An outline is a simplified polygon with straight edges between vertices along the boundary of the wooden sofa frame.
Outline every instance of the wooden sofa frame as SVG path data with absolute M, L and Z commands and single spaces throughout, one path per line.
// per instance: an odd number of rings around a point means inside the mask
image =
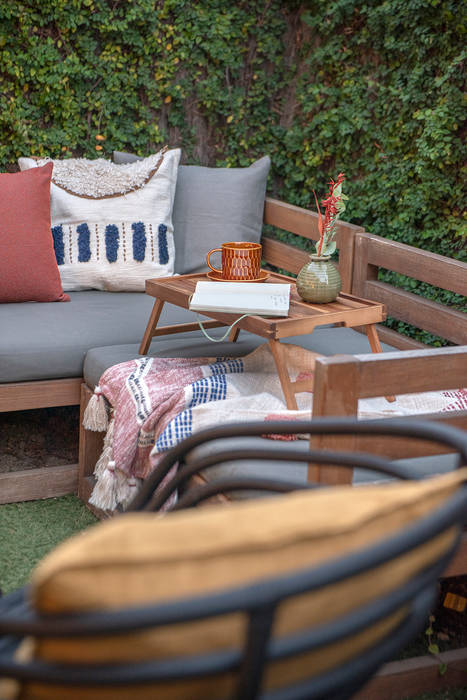
M 337 240 L 339 267 L 343 285 L 343 291 L 382 301 L 386 304 L 390 314 L 448 338 L 453 342 L 467 344 L 467 319 L 464 315 L 376 280 L 381 266 L 461 294 L 467 294 L 467 264 L 365 233 L 364 228 L 345 222 L 339 222 Z M 88 494 L 90 474 L 102 444 L 102 435 L 85 435 L 81 427 L 79 465 L 74 464 L 8 473 L 0 475 L 0 503 L 51 497 L 78 491 L 83 498 Z M 82 411 L 90 394 L 81 377 L 67 379 L 0 384 L 0 411 L 9 411 L 81 404 Z M 319 240 L 318 217 L 314 212 L 274 199 L 266 198 L 264 212 L 265 224 L 312 241 Z M 265 234 L 262 239 L 264 261 L 278 268 L 296 274 L 308 259 L 308 253 L 297 246 L 282 242 Z M 336 415 L 337 408 L 330 401 L 329 386 L 316 376 L 313 415 Z M 382 326 L 379 331 L 382 340 L 402 349 L 425 346 Z M 394 361 L 397 373 L 404 378 L 407 353 L 397 353 Z M 430 389 L 430 372 L 420 369 L 420 391 Z M 335 478 L 323 473 L 319 477 L 326 482 Z

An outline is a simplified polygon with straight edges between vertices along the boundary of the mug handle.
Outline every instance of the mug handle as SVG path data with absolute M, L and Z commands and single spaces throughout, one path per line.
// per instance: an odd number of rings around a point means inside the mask
M 207 264 L 213 271 L 222 275 L 223 274 L 221 269 L 217 269 L 213 267 L 210 263 L 210 257 L 212 253 L 217 252 L 222 252 L 222 248 L 216 248 L 209 251 L 206 257 L 206 260 Z

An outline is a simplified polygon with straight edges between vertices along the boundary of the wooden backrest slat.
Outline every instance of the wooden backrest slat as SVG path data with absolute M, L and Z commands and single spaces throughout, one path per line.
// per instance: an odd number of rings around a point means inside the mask
M 360 451 L 386 457 L 390 459 L 406 459 L 452 453 L 452 449 L 439 443 L 411 438 L 400 437 L 396 439 L 385 436 L 375 435 L 364 436 L 360 434 L 354 443 L 354 449 Z M 467 430 L 467 411 L 433 414 L 417 415 L 416 420 L 428 420 L 462 429 Z M 332 449 L 341 450 L 349 449 L 346 440 L 338 436 L 332 436 Z
M 267 197 L 265 200 L 264 217 L 264 223 L 309 239 L 315 240 L 319 240 L 318 221 L 318 214 L 300 207 Z
M 271 225 L 288 232 L 315 241 L 319 239 L 318 222 L 318 216 L 315 212 L 271 198 L 266 198 L 264 212 L 264 223 Z M 354 258 L 354 241 L 356 233 L 365 231 L 362 227 L 354 225 L 344 221 L 338 221 L 337 226 L 336 242 L 339 253 L 339 269 L 342 281 L 342 290 L 351 293 Z M 263 257 L 271 264 L 296 274 L 308 260 L 308 255 L 304 256 L 295 254 L 297 249 L 292 245 L 283 243 L 274 246 L 274 241 L 263 236 Z
M 319 240 L 318 219 L 318 214 L 307 209 L 271 198 L 266 197 L 265 201 L 264 216 L 264 223 L 312 240 Z M 350 235 L 364 231 L 363 227 L 359 226 L 343 221 L 338 221 L 337 226 L 338 231 L 337 238 L 337 247 L 340 247 L 339 239 L 344 233 Z
M 450 347 L 404 351 L 402 358 L 400 352 L 393 352 L 378 354 L 353 355 L 351 361 L 357 363 L 359 379 L 357 391 L 359 398 L 365 398 L 395 394 L 402 394 L 463 388 L 467 386 L 467 346 Z M 334 358 L 319 358 L 318 363 L 331 364 Z
M 333 357 L 324 357 L 316 359 L 313 401 L 313 416 L 332 416 L 357 415 L 358 399 L 371 397 L 465 388 L 467 384 L 467 346 L 463 346 L 365 355 L 337 355 Z M 452 451 L 438 448 L 436 444 L 423 441 L 390 438 L 385 436 L 367 437 L 358 436 L 352 445 L 352 449 L 384 454 L 394 459 L 424 456 Z M 417 419 L 442 421 L 462 429 L 467 429 L 467 410 L 454 410 L 441 413 L 430 413 L 416 416 Z M 348 436 L 341 438 L 332 437 L 332 444 L 328 438 L 324 444 L 337 448 L 348 448 Z M 333 475 L 319 473 L 318 477 L 327 482 L 333 479 Z M 394 408 L 394 404 L 387 405 Z
M 316 379 L 327 377 L 325 384 L 332 384 L 332 378 L 336 372 L 341 372 L 344 365 L 346 376 L 352 376 L 353 380 L 348 387 L 332 386 L 332 392 L 354 393 L 357 398 L 367 398 L 390 395 L 463 388 L 467 386 L 467 346 L 449 347 L 415 350 L 398 351 L 378 354 L 342 355 L 317 358 L 316 363 Z
M 370 280 L 365 283 L 365 297 L 385 304 L 388 315 L 440 336 L 458 345 L 467 344 L 467 315 L 415 294 L 396 288 L 389 284 Z
M 377 330 L 380 341 L 389 345 L 396 349 L 404 350 L 413 349 L 426 349 L 428 346 L 424 343 L 415 340 L 406 335 L 404 335 L 396 331 L 381 325 L 377 325 Z
M 368 264 L 390 270 L 467 297 L 467 263 L 446 257 L 401 243 L 377 236 L 371 235 L 368 248 Z
M 302 250 L 296 247 L 268 237 L 263 236 L 261 240 L 263 248 L 262 252 L 264 260 L 277 267 L 288 271 L 297 274 L 300 270 L 309 260 L 309 254 Z

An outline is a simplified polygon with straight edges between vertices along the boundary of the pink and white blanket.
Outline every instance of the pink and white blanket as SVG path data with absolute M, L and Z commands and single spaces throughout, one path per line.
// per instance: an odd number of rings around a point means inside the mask
M 143 357 L 113 366 L 104 372 L 85 413 L 84 427 L 93 430 L 107 430 L 104 448 L 95 470 L 96 482 L 90 501 L 95 507 L 114 510 L 119 503 L 124 507 L 134 496 L 139 485 L 157 465 L 163 453 L 191 434 L 209 426 L 224 423 L 267 419 L 271 414 L 285 418 L 309 418 L 311 411 L 311 394 L 297 394 L 298 411 L 287 411 L 271 351 L 267 343 L 243 358 L 201 358 L 185 359 Z M 286 345 L 288 371 L 292 381 L 313 375 L 316 354 L 293 345 Z
M 311 418 L 312 394 L 302 393 L 297 395 L 298 411 L 291 411 L 286 408 L 275 365 L 269 346 L 265 344 L 243 358 L 139 358 L 113 366 L 104 372 L 85 413 L 84 428 L 106 432 L 104 448 L 95 468 L 96 484 L 89 502 L 98 508 L 114 510 L 120 503 L 123 507 L 134 497 L 139 486 L 158 464 L 163 453 L 193 433 L 210 426 L 234 422 L 275 419 L 307 419 Z M 384 397 L 359 401 L 359 418 L 390 417 L 467 408 L 467 390 L 462 390 L 398 396 L 393 404 Z M 287 364 L 291 381 L 313 375 L 316 354 L 294 345 L 284 344 L 287 355 Z

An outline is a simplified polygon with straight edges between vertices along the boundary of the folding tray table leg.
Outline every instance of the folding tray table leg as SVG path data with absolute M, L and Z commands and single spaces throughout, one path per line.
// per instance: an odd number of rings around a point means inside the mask
M 293 387 L 291 382 L 284 357 L 284 348 L 279 340 L 270 339 L 269 342 L 277 369 L 281 385 L 286 402 L 287 408 L 290 410 L 297 410 L 298 408 Z
M 142 341 L 139 350 L 139 354 L 144 355 L 147 353 L 151 343 L 153 337 L 153 333 L 157 325 L 164 303 L 165 302 L 156 298 Z

